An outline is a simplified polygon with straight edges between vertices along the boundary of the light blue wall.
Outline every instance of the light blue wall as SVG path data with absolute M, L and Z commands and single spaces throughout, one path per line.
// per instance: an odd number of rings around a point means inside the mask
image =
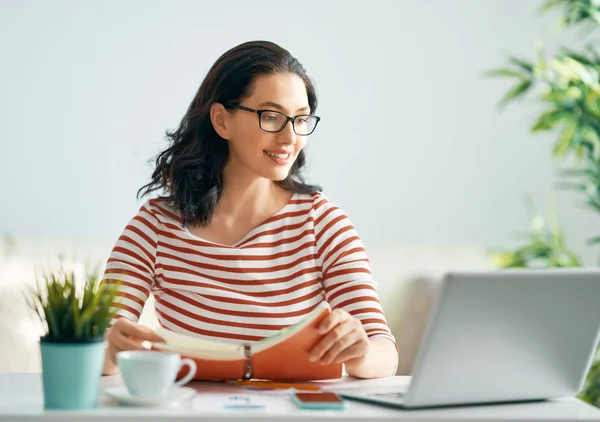
M 16 235 L 114 239 L 140 205 L 134 195 L 152 171 L 147 161 L 164 146 L 163 131 L 176 126 L 207 70 L 221 53 L 239 43 L 254 39 L 270 39 L 289 49 L 305 65 L 317 84 L 323 121 L 309 145 L 309 179 L 321 184 L 330 198 L 349 213 L 367 245 L 381 242 L 404 243 L 468 243 L 487 248 L 512 243 L 514 233 L 527 225 L 523 194 L 532 193 L 542 208 L 552 188 L 551 136 L 531 136 L 527 130 L 534 116 L 532 107 L 513 107 L 501 114 L 493 107 L 508 86 L 502 81 L 482 79 L 481 71 L 502 63 L 505 52 L 532 56 L 535 36 L 552 37 L 555 18 L 535 16 L 537 2 L 476 0 L 329 1 L 275 2 L 237 1 L 5 1 L 0 1 L 0 177 L 2 181 L 0 231 Z M 574 245 L 580 247 L 588 234 L 600 234 L 594 215 L 577 209 L 572 195 L 557 195 L 559 214 Z M 596 252 L 587 248 L 586 257 L 590 260 Z

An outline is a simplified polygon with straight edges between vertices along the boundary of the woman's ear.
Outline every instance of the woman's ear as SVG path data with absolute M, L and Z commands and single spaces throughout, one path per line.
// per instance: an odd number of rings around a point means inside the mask
M 226 108 L 222 104 L 218 103 L 213 103 L 210 108 L 210 119 L 213 126 L 215 130 L 220 137 L 224 139 L 229 139 L 230 135 L 228 128 L 228 114 Z

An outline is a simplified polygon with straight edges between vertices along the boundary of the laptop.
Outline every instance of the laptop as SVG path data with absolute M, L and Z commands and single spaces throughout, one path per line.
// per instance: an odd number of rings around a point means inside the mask
M 339 395 L 347 398 L 408 409 L 417 408 L 534 401 L 577 395 L 582 389 L 600 338 L 600 269 L 572 269 L 514 270 L 510 269 L 490 272 L 453 272 L 445 275 L 415 360 L 410 383 L 405 391 L 376 388 L 339 391 Z

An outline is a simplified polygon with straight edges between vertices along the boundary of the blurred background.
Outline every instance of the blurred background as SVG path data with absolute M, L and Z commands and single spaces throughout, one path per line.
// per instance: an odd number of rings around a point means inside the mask
M 176 127 L 211 64 L 226 50 L 247 40 L 266 39 L 284 46 L 302 62 L 316 83 L 320 104 L 317 112 L 324 119 L 308 145 L 308 179 L 322 185 L 326 193 L 350 215 L 366 244 L 467 244 L 486 249 L 505 247 L 528 225 L 524 195 L 531 195 L 540 211 L 545 211 L 553 189 L 555 163 L 551 156 L 552 135 L 532 135 L 528 132 L 535 115 L 535 104 L 512 107 L 500 113 L 496 106 L 509 85 L 508 81 L 484 78 L 482 73 L 501 64 L 508 55 L 534 56 L 536 37 L 544 37 L 549 50 L 557 43 L 556 14 L 538 15 L 539 2 L 462 0 L 448 1 L 316 1 L 264 3 L 241 1 L 218 2 L 204 1 L 99 1 L 0 1 L 0 117 L 2 124 L 0 177 L 4 180 L 0 211 L 0 232 L 18 238 L 114 241 L 141 203 L 136 200 L 136 190 L 148 181 L 152 169 L 148 161 L 165 147 L 164 131 Z M 587 236 L 599 227 L 568 195 L 555 193 L 556 210 L 573 247 L 580 248 L 587 262 L 595 263 L 597 251 L 582 247 Z M 570 34 L 561 35 L 560 44 L 570 44 Z
M 548 130 L 533 135 L 531 128 L 544 106 L 529 96 L 500 111 L 498 103 L 514 84 L 507 79 L 485 77 L 484 72 L 504 66 L 509 57 L 536 58 L 536 40 L 543 40 L 547 54 L 554 54 L 559 46 L 580 46 L 581 33 L 558 30 L 559 10 L 539 14 L 540 1 L 504 0 L 404 0 L 275 2 L 163 0 L 54 1 L 0 0 L 0 178 L 3 182 L 0 203 L 0 288 L 5 289 L 0 302 L 0 343 L 18 345 L 5 348 L 0 370 L 37 370 L 35 341 L 39 338 L 18 301 L 18 286 L 30 280 L 36 268 L 64 253 L 76 266 L 88 262 L 103 264 L 119 234 L 144 201 L 136 199 L 137 189 L 148 182 L 152 169 L 150 160 L 166 146 L 164 131 L 176 127 L 209 68 L 220 55 L 237 44 L 251 40 L 269 40 L 282 45 L 300 60 L 316 84 L 322 121 L 308 143 L 308 180 L 321 185 L 330 199 L 348 213 L 367 247 L 386 313 L 405 354 L 399 370 L 408 373 L 431 298 L 435 278 L 446 270 L 491 268 L 493 252 L 517 247 L 530 241 L 516 236 L 530 231 L 532 214 L 555 212 L 567 242 L 583 265 L 596 265 L 599 250 L 586 244 L 588 238 L 600 234 L 599 221 L 576 193 L 556 189 L 558 167 L 565 158 L 552 155 L 557 134 Z M 532 207 L 529 213 L 525 198 L 531 198 Z

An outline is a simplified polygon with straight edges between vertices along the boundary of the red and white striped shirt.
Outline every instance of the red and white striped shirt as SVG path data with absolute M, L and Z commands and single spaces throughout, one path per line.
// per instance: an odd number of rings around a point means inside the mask
M 330 203 L 324 194 L 294 194 L 286 206 L 231 246 L 205 240 L 191 234 L 182 224 L 182 219 L 162 198 L 147 201 L 127 226 L 117 242 L 108 260 L 104 278 L 121 280 L 117 316 L 137 321 L 150 292 L 154 294 L 157 319 L 162 326 L 175 332 L 194 335 L 208 340 L 217 339 L 233 342 L 254 342 L 277 333 L 281 329 L 297 322 L 325 298 L 333 308 L 342 308 L 361 321 L 369 337 L 384 336 L 395 342 L 384 317 L 363 245 L 350 220 L 342 210 Z

